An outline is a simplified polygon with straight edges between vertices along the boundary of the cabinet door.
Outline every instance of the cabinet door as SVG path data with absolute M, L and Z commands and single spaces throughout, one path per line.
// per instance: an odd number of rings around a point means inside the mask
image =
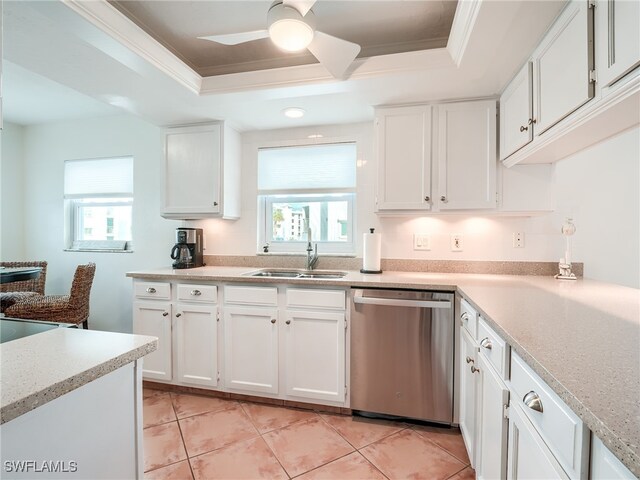
M 512 404 L 509 409 L 509 431 L 508 464 L 507 479 L 513 479 L 548 480 L 569 478 L 560 466 L 546 445 L 517 404 Z
M 597 58 L 596 64 L 598 71 L 598 81 L 604 86 L 612 84 L 634 68 L 640 65 L 640 3 L 636 0 L 598 0 L 596 11 L 596 36 Z
M 278 393 L 278 341 L 277 308 L 253 308 L 247 307 L 225 306 L 224 313 L 225 345 L 225 384 L 227 388 L 253 392 Z
M 217 386 L 218 371 L 217 362 L 217 307 L 185 304 L 177 304 L 174 309 L 174 325 L 177 371 L 177 379 L 182 383 L 214 387 Z
M 482 353 L 479 353 L 477 362 L 480 368 L 481 384 L 479 417 L 481 421 L 479 432 L 479 457 L 476 468 L 478 479 L 494 479 L 505 478 L 507 467 L 507 443 L 508 421 L 504 414 L 504 409 L 508 404 L 509 392 L 501 379 L 491 366 Z
M 534 54 L 534 96 L 535 134 L 539 135 L 574 111 L 594 96 L 594 84 L 589 80 L 590 72 L 593 68 L 593 26 L 592 9 L 589 8 L 587 0 L 572 0 L 557 20 Z
M 286 312 L 285 339 L 286 373 L 287 384 L 286 389 L 287 395 L 305 398 L 338 402 L 345 402 L 345 312 L 317 312 L 295 311 L 290 310 Z
M 431 205 L 431 106 L 417 106 L 382 109 L 377 112 L 376 119 L 378 174 L 378 187 L 376 205 L 377 210 L 429 210 Z
M 533 118 L 532 63 L 528 62 L 508 85 L 500 97 L 500 159 L 504 159 L 533 140 Z
M 220 200 L 221 180 L 221 125 L 211 125 L 168 129 L 165 135 L 165 165 L 164 214 L 187 214 L 185 218 L 189 218 L 188 214 L 218 214 L 221 210 Z
M 171 304 L 163 302 L 153 303 L 137 302 L 133 304 L 133 333 L 143 335 L 154 336 L 158 338 L 158 345 L 155 351 L 145 356 L 143 362 L 143 375 L 145 379 L 172 380 L 172 349 Z
M 621 462 L 603 443 L 598 437 L 592 434 L 591 461 L 591 466 L 589 478 L 592 480 L 609 480 L 613 479 L 626 480 L 632 480 L 637 479 Z
M 496 148 L 497 139 L 496 130 L 496 101 L 481 101 L 447 104 L 438 106 L 439 125 L 438 130 L 439 208 L 443 210 L 462 209 L 481 209 L 496 208 L 496 169 L 497 165 Z
M 460 412 L 459 426 L 465 443 L 470 460 L 471 465 L 475 468 L 477 463 L 477 458 L 476 453 L 478 449 L 476 445 L 476 423 L 477 387 L 479 379 L 479 372 L 472 371 L 472 367 L 477 368 L 475 364 L 477 357 L 477 348 L 474 341 L 464 328 L 461 328 L 460 349 L 460 369 L 461 373 Z

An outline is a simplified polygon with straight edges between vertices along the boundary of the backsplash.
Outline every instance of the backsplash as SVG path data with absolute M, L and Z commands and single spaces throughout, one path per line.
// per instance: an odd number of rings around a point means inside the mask
M 429 260 L 411 259 L 382 259 L 381 266 L 383 271 L 409 271 L 439 273 L 465 273 L 488 274 L 524 275 L 554 276 L 558 271 L 558 264 L 554 262 L 496 261 Z M 205 255 L 204 260 L 207 266 L 238 266 L 252 268 L 305 268 L 305 261 L 306 257 L 289 255 L 269 255 L 247 256 L 221 255 Z M 321 256 L 316 268 L 332 270 L 340 269 L 345 270 L 359 270 L 362 266 L 362 258 Z M 574 273 L 579 277 L 583 276 L 584 263 L 573 263 L 572 268 Z

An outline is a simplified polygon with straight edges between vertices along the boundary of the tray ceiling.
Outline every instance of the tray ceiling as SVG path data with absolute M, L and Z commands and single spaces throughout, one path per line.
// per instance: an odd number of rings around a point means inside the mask
M 113 0 L 111 4 L 203 77 L 318 63 L 309 52 L 292 54 L 280 51 L 268 38 L 233 46 L 222 45 L 196 38 L 200 36 L 266 29 L 267 12 L 272 2 L 258 1 L 146 1 Z M 458 3 L 454 0 L 404 1 L 336 1 L 320 0 L 312 7 L 316 16 L 317 30 L 359 44 L 362 48 L 359 58 L 445 47 Z

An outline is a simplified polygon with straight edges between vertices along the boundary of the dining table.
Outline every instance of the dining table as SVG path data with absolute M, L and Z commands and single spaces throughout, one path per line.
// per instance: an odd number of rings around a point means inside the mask
M 42 267 L 0 267 L 0 284 L 10 283 L 20 281 L 25 281 L 34 279 L 38 277 L 42 271 Z

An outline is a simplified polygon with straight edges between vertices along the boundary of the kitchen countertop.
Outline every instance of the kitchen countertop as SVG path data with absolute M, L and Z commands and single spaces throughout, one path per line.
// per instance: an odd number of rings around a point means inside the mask
M 212 281 L 354 287 L 412 288 L 455 291 L 468 300 L 503 338 L 549 385 L 624 464 L 636 475 L 640 476 L 640 342 L 640 290 L 591 280 L 561 281 L 551 277 L 498 275 L 388 272 L 378 275 L 368 275 L 350 271 L 343 279 L 291 279 L 242 276 L 255 269 L 245 267 L 202 267 L 188 270 L 163 269 L 128 273 L 130 277 L 147 280 Z
M 1 425 L 144 356 L 157 349 L 157 341 L 155 337 L 69 328 L 58 328 L 52 330 L 11 341 L 0 345 L 0 370 L 1 378 L 0 407 L 0 423 Z

